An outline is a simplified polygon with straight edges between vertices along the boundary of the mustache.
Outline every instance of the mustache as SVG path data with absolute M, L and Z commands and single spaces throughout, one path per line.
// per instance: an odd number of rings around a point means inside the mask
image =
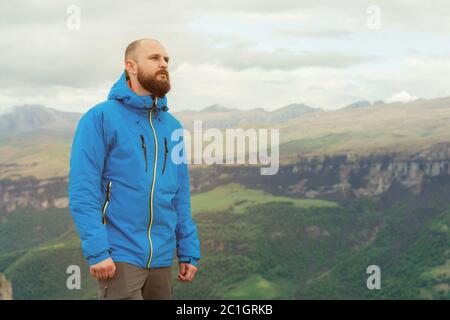
M 168 78 L 169 74 L 168 72 L 163 70 L 164 71 L 157 72 L 156 75 L 161 74 L 163 74 L 167 76 Z

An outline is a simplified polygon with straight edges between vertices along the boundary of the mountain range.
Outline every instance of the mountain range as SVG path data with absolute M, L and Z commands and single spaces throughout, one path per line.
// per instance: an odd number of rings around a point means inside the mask
M 301 104 L 292 104 L 273 111 L 266 111 L 262 109 L 244 110 L 231 109 L 218 105 L 210 106 L 200 111 L 182 111 L 170 110 L 183 124 L 187 130 L 192 130 L 194 121 L 201 120 L 204 128 L 216 128 L 223 130 L 230 128 L 255 128 L 280 129 L 280 163 L 294 162 L 301 156 L 313 156 L 347 154 L 362 156 L 377 154 L 394 153 L 412 155 L 433 145 L 447 141 L 450 134 L 450 97 L 426 100 L 422 99 L 407 103 L 381 103 L 357 102 L 339 110 L 326 111 Z M 67 175 L 71 140 L 81 113 L 65 112 L 37 105 L 15 107 L 11 112 L 0 115 L 0 177 L 13 179 L 29 175 L 44 178 Z

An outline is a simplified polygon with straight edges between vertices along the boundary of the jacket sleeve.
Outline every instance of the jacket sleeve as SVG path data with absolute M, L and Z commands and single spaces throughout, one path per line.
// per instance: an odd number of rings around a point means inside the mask
M 186 155 L 184 141 L 183 142 L 183 161 L 179 164 L 180 168 L 180 186 L 175 196 L 174 203 L 178 216 L 178 221 L 176 229 L 177 243 L 177 255 L 180 262 L 187 262 L 196 266 L 198 266 L 198 260 L 200 260 L 200 242 L 198 236 L 196 225 L 192 218 L 191 213 L 190 184 L 190 180 L 187 162 L 186 161 Z
M 105 159 L 107 152 L 107 143 L 104 136 L 101 113 L 94 109 L 90 109 L 81 118 L 76 129 L 71 150 L 69 180 L 68 188 L 69 200 L 69 208 L 80 237 L 83 253 L 89 264 L 92 265 L 102 261 L 110 257 L 110 244 L 108 243 L 107 234 L 105 226 L 102 222 L 101 206 L 101 182 Z

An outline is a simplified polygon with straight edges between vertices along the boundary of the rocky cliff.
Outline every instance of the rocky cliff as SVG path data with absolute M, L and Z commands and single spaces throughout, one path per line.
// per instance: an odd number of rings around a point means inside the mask
M 68 182 L 68 177 L 53 178 L 46 180 L 39 180 L 33 177 L 27 177 L 17 180 L 10 180 L 8 179 L 0 180 L 0 213 L 10 213 L 20 208 L 24 208 L 29 207 L 39 211 L 45 210 L 51 207 L 58 208 L 68 208 L 67 184 Z
M 300 159 L 294 164 L 281 166 L 277 175 L 271 176 L 259 176 L 259 168 L 247 166 L 212 166 L 207 171 L 195 170 L 191 173 L 193 188 L 193 192 L 201 192 L 213 188 L 218 185 L 231 182 L 238 182 L 247 186 L 265 190 L 272 193 L 304 198 L 344 199 L 348 198 L 371 197 L 383 194 L 394 185 L 400 185 L 414 194 L 421 193 L 424 182 L 436 177 L 450 178 L 450 143 L 436 145 L 412 156 L 404 156 L 397 154 L 376 155 L 360 158 L 349 155 L 326 156 Z
M 321 157 L 300 159 L 294 164 L 280 166 L 278 174 L 271 176 L 261 176 L 259 167 L 249 166 L 236 166 L 214 165 L 201 169 L 192 166 L 191 175 L 191 189 L 193 194 L 209 190 L 221 184 L 234 183 L 240 183 L 246 186 L 265 190 L 274 194 L 279 194 L 302 198 L 344 199 L 348 198 L 371 197 L 383 194 L 395 184 L 399 184 L 414 194 L 420 193 L 425 181 L 435 177 L 450 178 L 450 143 L 436 145 L 415 155 L 406 157 L 401 155 L 391 154 L 371 156 L 362 158 L 356 158 L 350 155 L 326 156 Z M 31 207 L 38 211 L 45 210 L 51 207 L 58 208 L 68 208 L 67 188 L 68 178 L 64 177 L 41 180 L 29 177 L 16 181 L 8 180 L 0 180 L 0 213 L 6 214 L 14 211 L 19 208 Z
M 11 284 L 5 277 L 1 272 L 0 275 L 0 300 L 12 300 L 13 298 L 12 290 L 12 286 Z

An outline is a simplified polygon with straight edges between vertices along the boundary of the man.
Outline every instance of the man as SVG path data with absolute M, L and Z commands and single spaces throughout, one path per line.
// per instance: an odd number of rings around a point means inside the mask
M 172 291 L 171 272 L 174 250 L 177 254 L 179 265 L 178 281 L 191 282 L 195 275 L 200 257 L 200 246 L 196 226 L 191 216 L 189 181 L 189 176 L 184 149 L 183 135 L 173 142 L 173 133 L 182 131 L 182 126 L 168 111 L 166 94 L 170 89 L 170 78 L 168 68 L 169 58 L 161 43 L 152 39 L 142 39 L 132 42 L 127 48 L 125 54 L 125 71 L 111 89 L 107 100 L 89 109 L 80 120 L 73 139 L 70 163 L 69 186 L 69 207 L 80 236 L 83 252 L 90 266 L 90 274 L 97 279 L 100 299 L 170 299 Z

